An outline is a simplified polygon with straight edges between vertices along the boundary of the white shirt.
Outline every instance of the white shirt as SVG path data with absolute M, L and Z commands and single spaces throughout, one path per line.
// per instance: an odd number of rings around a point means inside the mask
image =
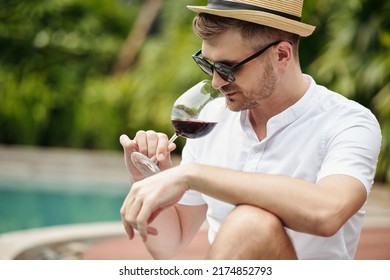
M 381 140 L 380 127 L 374 115 L 367 109 L 355 102 L 316 84 L 312 78 L 307 76 L 311 81 L 309 89 L 301 99 L 292 106 L 269 120 L 267 124 L 267 137 L 259 141 L 249 121 L 247 111 L 238 112 L 226 111 L 223 118 L 209 135 L 198 139 L 188 139 L 182 155 L 182 164 L 193 162 L 248 172 L 253 172 L 284 175 L 309 181 L 315 183 L 326 176 L 334 174 L 343 174 L 352 176 L 361 181 L 369 194 L 373 181 Z M 328 238 L 298 232 L 285 228 L 295 247 L 299 259 L 353 259 L 359 239 L 365 208 L 364 206 L 333 236 Z M 209 241 L 212 242 L 222 222 L 234 206 L 194 191 L 188 191 L 181 200 L 180 204 L 191 205 L 208 204 L 207 220 L 209 224 Z

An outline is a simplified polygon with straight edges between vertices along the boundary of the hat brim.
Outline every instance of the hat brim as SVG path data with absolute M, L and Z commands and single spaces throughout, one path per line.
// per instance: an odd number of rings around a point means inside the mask
M 310 25 L 297 21 L 286 18 L 281 16 L 275 15 L 268 13 L 259 11 L 245 10 L 223 10 L 211 9 L 206 6 L 187 6 L 187 8 L 197 13 L 204 13 L 246 21 L 271 27 L 292 33 L 297 34 L 303 37 L 306 37 L 312 34 L 315 29 L 315 26 Z

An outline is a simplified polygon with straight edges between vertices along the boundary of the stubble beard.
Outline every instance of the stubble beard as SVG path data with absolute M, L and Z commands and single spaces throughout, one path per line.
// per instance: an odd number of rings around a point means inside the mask
M 264 65 L 264 72 L 263 76 L 259 78 L 259 81 L 256 86 L 248 91 L 250 93 L 246 94 L 239 90 L 240 98 L 236 100 L 227 99 L 227 106 L 230 110 L 235 112 L 257 108 L 265 100 L 269 98 L 273 93 L 276 87 L 277 78 L 272 65 L 267 58 Z M 230 92 L 232 88 L 229 88 L 229 84 L 226 88 L 226 91 Z

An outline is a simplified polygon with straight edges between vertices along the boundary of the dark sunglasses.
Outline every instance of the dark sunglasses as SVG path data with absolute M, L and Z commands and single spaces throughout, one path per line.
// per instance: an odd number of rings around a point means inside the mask
M 192 56 L 192 57 L 199 67 L 207 74 L 211 76 L 213 75 L 214 69 L 218 73 L 220 77 L 226 81 L 230 82 L 230 83 L 235 81 L 234 73 L 238 68 L 264 53 L 269 48 L 278 44 L 283 41 L 276 41 L 266 46 L 254 54 L 245 59 L 237 64 L 233 66 L 229 66 L 225 64 L 217 62 L 213 63 L 213 64 L 204 58 L 200 57 L 202 50 L 200 50 Z

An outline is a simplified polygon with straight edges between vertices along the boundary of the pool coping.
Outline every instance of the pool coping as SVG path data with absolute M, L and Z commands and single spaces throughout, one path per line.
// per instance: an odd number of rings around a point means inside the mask
M 41 246 L 52 244 L 68 242 L 76 240 L 86 240 L 106 238 L 111 238 L 126 235 L 121 222 L 98 222 L 98 223 L 78 224 L 64 225 L 47 227 L 24 230 L 9 232 L 0 235 L 0 260 L 10 260 L 14 259 L 19 255 L 28 250 Z

